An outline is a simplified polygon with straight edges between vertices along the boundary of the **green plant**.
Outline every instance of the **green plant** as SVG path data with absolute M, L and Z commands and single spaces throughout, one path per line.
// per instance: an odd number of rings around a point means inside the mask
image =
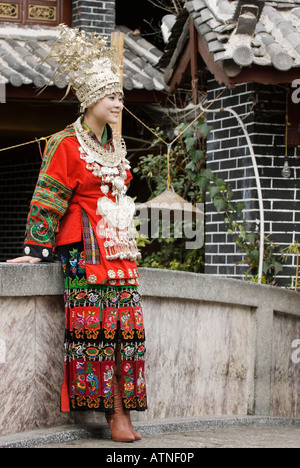
M 171 183 L 174 191 L 192 204 L 202 203 L 203 199 L 203 191 L 195 181 L 196 177 L 205 165 L 205 157 L 206 137 L 211 128 L 206 125 L 205 120 L 201 119 L 188 129 L 172 149 L 170 157 L 170 169 Z M 170 237 L 166 239 L 161 237 L 153 239 L 146 245 L 145 254 L 138 265 L 156 268 L 190 271 L 195 272 L 204 272 L 204 247 L 197 249 L 186 249 L 186 237 L 177 238 L 174 233 L 180 231 L 184 233 L 184 228 L 171 223 Z M 146 181 L 151 194 L 150 199 L 152 199 L 160 194 L 166 189 L 167 182 L 167 155 L 166 148 L 157 137 L 153 142 L 152 146 L 153 152 L 141 157 L 138 165 L 133 171 L 139 175 L 140 179 Z M 178 134 L 187 127 L 189 123 L 182 123 L 174 130 Z M 157 135 L 162 135 L 161 129 L 155 129 Z
M 209 132 L 213 128 L 208 126 L 203 118 L 202 118 L 185 131 L 182 136 L 171 149 L 170 164 L 170 168 L 171 182 L 175 192 L 179 194 L 185 199 L 194 204 L 203 202 L 203 191 L 198 185 L 196 178 L 205 166 L 206 160 L 206 138 Z M 156 138 L 150 147 L 154 152 L 141 157 L 138 165 L 133 171 L 139 175 L 141 180 L 145 180 L 151 193 L 150 199 L 156 197 L 166 189 L 167 173 L 167 153 L 165 145 L 162 145 L 160 138 Z M 175 130 L 175 135 L 181 133 L 189 124 L 185 122 L 178 125 Z M 157 135 L 162 136 L 163 132 L 157 127 L 155 131 Z
M 204 169 L 197 179 L 200 186 L 206 188 L 217 211 L 224 213 L 224 223 L 227 228 L 227 232 L 234 240 L 240 252 L 244 254 L 244 257 L 240 264 L 247 264 L 249 267 L 245 274 L 245 279 L 258 282 L 260 243 L 260 234 L 257 229 L 256 223 L 250 223 L 243 218 L 242 214 L 245 207 L 244 202 L 232 202 L 233 192 L 230 187 L 222 178 L 220 178 L 209 169 Z M 275 284 L 276 276 L 283 268 L 282 264 L 278 260 L 278 247 L 270 240 L 270 236 L 264 236 L 263 278 L 259 278 L 263 284 Z
M 246 280 L 258 281 L 260 238 L 256 226 L 251 224 L 244 219 L 242 214 L 246 204 L 242 202 L 233 202 L 233 190 L 224 180 L 210 170 L 206 168 L 206 137 L 212 128 L 207 125 L 204 119 L 200 120 L 186 130 L 171 152 L 170 162 L 172 186 L 176 192 L 192 204 L 201 203 L 205 200 L 206 193 L 208 193 L 218 213 L 224 213 L 224 223 L 227 228 L 227 232 L 233 239 L 244 257 L 241 263 L 247 264 L 249 267 L 245 276 Z M 147 253 L 140 265 L 161 268 L 166 268 L 202 272 L 204 267 L 204 248 L 193 251 L 189 251 L 185 249 L 184 239 L 177 239 L 171 235 L 169 239 L 158 239 L 149 243 L 153 251 Z M 141 157 L 138 167 L 133 170 L 139 174 L 142 180 L 146 180 L 151 193 L 150 199 L 157 196 L 165 190 L 167 177 L 167 154 L 161 152 L 161 148 L 160 139 L 153 141 L 153 147 L 160 151 Z M 265 236 L 264 243 L 263 276 L 260 281 L 266 284 L 275 284 L 276 276 L 282 269 L 282 264 L 278 260 L 277 246 L 272 243 L 269 236 Z M 185 122 L 176 127 L 177 135 L 190 125 Z
M 258 231 L 248 231 L 250 232 L 241 231 L 238 235 L 236 243 L 242 247 L 241 250 L 245 255 L 244 260 L 240 262 L 248 265 L 249 267 L 245 275 L 245 279 L 249 279 L 257 283 L 259 279 L 258 274 L 259 255 L 260 245 L 260 235 Z M 277 275 L 283 268 L 282 264 L 278 260 L 277 249 L 278 251 L 278 245 L 276 245 L 270 240 L 270 236 L 265 236 L 264 239 L 263 275 L 260 281 L 264 284 L 268 284 L 275 285 Z
M 300 244 L 295 240 L 293 244 L 290 245 L 281 251 L 282 255 L 281 258 L 285 263 L 290 256 L 295 256 L 296 258 L 296 274 L 295 279 L 294 290 L 296 291 L 298 290 L 299 270 L 299 264 L 300 248 Z

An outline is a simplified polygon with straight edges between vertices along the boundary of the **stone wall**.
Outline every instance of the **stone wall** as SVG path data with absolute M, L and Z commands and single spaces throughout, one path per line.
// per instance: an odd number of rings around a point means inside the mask
M 147 346 L 146 371 L 149 401 L 148 412 L 135 414 L 134 419 L 145 420 L 161 420 L 177 417 L 199 417 L 225 415 L 263 415 L 300 418 L 299 386 L 300 380 L 300 347 L 297 342 L 300 338 L 300 321 L 299 294 L 277 288 L 212 276 L 160 270 L 141 269 L 140 290 L 143 296 Z M 104 421 L 103 415 L 93 416 L 81 413 L 61 414 L 59 407 L 59 395 L 63 372 L 63 346 L 64 324 L 62 275 L 59 264 L 25 265 L 10 265 L 0 262 L 0 435 L 49 426 Z

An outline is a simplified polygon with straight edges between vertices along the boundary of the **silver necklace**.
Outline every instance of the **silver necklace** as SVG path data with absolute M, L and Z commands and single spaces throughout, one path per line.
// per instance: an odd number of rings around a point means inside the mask
M 127 176 L 127 172 L 130 168 L 130 164 L 126 157 L 126 148 L 124 140 L 113 132 L 113 137 L 114 151 L 109 151 L 93 140 L 84 129 L 81 124 L 81 117 L 73 125 L 79 145 L 80 158 L 86 162 L 87 169 L 92 172 L 95 177 L 99 178 L 101 184 L 100 188 L 104 196 L 100 197 L 97 203 L 97 208 L 98 212 L 101 216 L 101 220 L 97 223 L 97 230 L 98 236 L 105 239 L 104 246 L 107 260 L 126 259 L 133 261 L 141 257 L 137 247 L 135 239 L 136 231 L 133 220 L 135 211 L 134 201 L 129 197 L 125 195 L 127 188 L 125 182 Z M 115 198 L 115 202 L 107 196 L 110 188 L 109 183 L 112 187 L 112 194 Z
M 126 146 L 124 141 L 122 137 L 115 132 L 113 132 L 114 150 L 112 151 L 106 149 L 93 140 L 93 138 L 86 132 L 82 126 L 81 121 L 81 116 L 72 124 L 75 130 L 76 136 L 79 142 L 82 149 L 82 153 L 88 155 L 87 162 L 91 163 L 95 162 L 103 166 L 110 167 L 115 167 L 119 165 L 126 157 Z

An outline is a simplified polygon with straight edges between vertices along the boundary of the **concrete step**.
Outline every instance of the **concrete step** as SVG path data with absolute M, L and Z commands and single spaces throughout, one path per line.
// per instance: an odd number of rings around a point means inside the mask
M 261 431 L 264 427 L 267 433 L 275 433 L 282 438 L 284 430 L 288 431 L 289 435 L 287 439 L 294 443 L 289 434 L 295 434 L 295 444 L 297 440 L 300 449 L 300 419 L 259 416 L 220 416 L 222 417 L 190 418 L 179 418 L 138 422 L 134 423 L 135 428 L 144 436 L 142 440 L 135 443 L 135 447 L 146 447 L 152 442 L 157 445 L 160 439 L 158 447 L 163 447 L 164 436 L 158 437 L 163 434 L 173 437 L 175 443 L 180 445 L 180 436 L 187 444 L 187 435 L 193 439 L 197 439 L 196 433 L 202 433 L 203 437 L 205 433 L 224 434 L 224 438 L 231 431 L 239 428 L 251 430 L 255 435 L 255 429 Z M 106 425 L 86 425 L 82 426 L 72 425 L 37 429 L 25 432 L 0 436 L 0 448 L 33 448 L 49 446 L 56 447 L 72 443 L 71 447 L 78 445 L 91 444 L 100 447 L 117 448 L 117 445 L 110 440 L 110 431 Z M 270 440 L 276 445 L 276 436 L 270 436 Z M 245 443 L 250 438 L 245 435 Z

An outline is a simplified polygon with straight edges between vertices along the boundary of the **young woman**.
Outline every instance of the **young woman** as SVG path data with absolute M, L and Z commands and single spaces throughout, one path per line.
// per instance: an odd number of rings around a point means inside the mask
M 123 107 L 123 93 L 118 74 L 102 42 L 92 48 L 86 35 L 62 26 L 61 37 L 54 56 L 61 57 L 60 65 L 63 72 L 69 71 L 69 82 L 75 91 L 84 113 L 77 121 L 52 137 L 47 143 L 38 180 L 31 203 L 27 225 L 23 256 L 9 261 L 10 263 L 52 261 L 54 250 L 62 262 L 65 280 L 65 366 L 64 379 L 61 390 L 61 410 L 65 412 L 76 410 L 105 411 L 113 440 L 130 442 L 142 438 L 132 427 L 130 410 L 144 411 L 147 407 L 147 401 L 144 370 L 145 338 L 141 300 L 138 290 L 138 273 L 136 260 L 140 255 L 135 244 L 135 231 L 133 223 L 134 203 L 126 194 L 131 177 L 130 168 L 123 139 L 113 132 L 110 125 L 116 124 Z M 68 63 L 66 67 L 61 67 L 68 48 Z M 102 56 L 93 56 L 98 49 Z M 78 47 L 80 47 L 80 64 L 78 60 Z M 74 57 L 74 66 L 69 58 Z

